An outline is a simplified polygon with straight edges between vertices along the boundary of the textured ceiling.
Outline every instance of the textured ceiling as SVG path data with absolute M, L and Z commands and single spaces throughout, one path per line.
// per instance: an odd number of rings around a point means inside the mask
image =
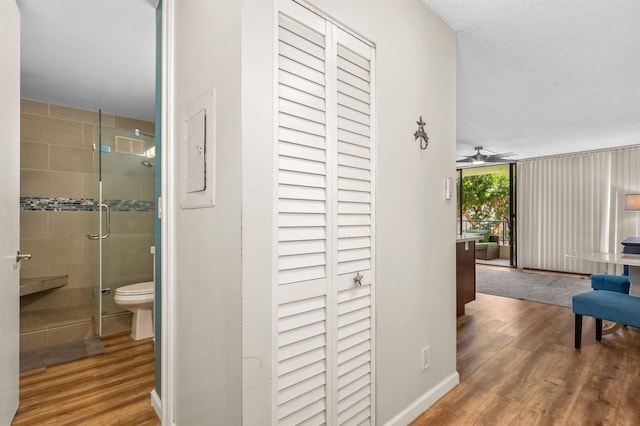
M 457 150 L 459 155 L 472 155 L 474 146 L 482 146 L 494 152 L 517 152 L 516 159 L 634 144 L 640 144 L 640 1 L 634 0 L 422 0 L 426 5 L 457 31 Z
M 495 152 L 516 152 L 514 159 L 640 143 L 640 0 L 422 0 L 458 33 L 457 67 L 457 135 L 458 155 L 471 155 L 476 145 Z M 149 120 L 154 120 L 155 12 L 150 0 L 18 0 L 22 14 L 22 97 L 33 99 Z
M 155 91 L 155 11 L 151 0 L 17 0 L 21 13 L 21 97 L 90 110 L 101 109 L 107 113 L 154 121 Z

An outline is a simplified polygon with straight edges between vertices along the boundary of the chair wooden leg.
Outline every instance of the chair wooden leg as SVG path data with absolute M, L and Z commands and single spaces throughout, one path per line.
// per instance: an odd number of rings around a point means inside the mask
M 575 347 L 576 349 L 580 349 L 581 345 L 582 325 L 582 315 L 580 314 L 575 314 Z
M 601 342 L 602 336 L 603 320 L 601 319 L 596 318 L 596 340 Z

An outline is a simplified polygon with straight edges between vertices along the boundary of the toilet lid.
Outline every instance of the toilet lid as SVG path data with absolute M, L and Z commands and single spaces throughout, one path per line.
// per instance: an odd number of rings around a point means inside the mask
M 131 295 L 154 294 L 154 282 L 152 281 L 150 282 L 146 282 L 133 284 L 120 287 L 116 290 L 116 294 L 121 295 Z

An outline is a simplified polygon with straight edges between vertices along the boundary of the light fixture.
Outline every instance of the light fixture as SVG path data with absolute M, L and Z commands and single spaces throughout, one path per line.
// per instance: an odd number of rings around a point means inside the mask
M 625 197 L 624 211 L 640 211 L 640 194 L 626 194 Z

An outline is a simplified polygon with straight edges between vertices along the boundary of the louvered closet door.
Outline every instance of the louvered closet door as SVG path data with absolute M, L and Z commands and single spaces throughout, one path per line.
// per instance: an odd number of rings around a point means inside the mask
M 335 73 L 337 139 L 335 143 L 336 155 L 335 179 L 336 197 L 336 217 L 333 221 L 336 239 L 334 291 L 336 295 L 336 331 L 335 338 L 337 423 L 352 425 L 371 423 L 373 399 L 372 321 L 373 241 L 371 111 L 371 70 L 372 48 L 338 27 L 334 31 L 336 44 Z
M 307 9 L 291 1 L 281 1 L 278 19 L 278 77 L 277 194 L 278 198 L 277 331 L 277 362 L 274 395 L 277 405 L 273 419 L 279 424 L 364 424 L 372 422 L 372 280 L 373 274 L 371 104 L 371 47 Z

